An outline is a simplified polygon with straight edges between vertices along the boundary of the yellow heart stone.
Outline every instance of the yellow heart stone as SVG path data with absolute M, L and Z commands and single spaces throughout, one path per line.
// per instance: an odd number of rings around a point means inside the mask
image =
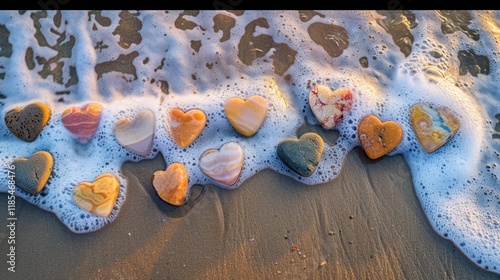
M 205 126 L 206 122 L 206 116 L 204 112 L 200 110 L 196 109 L 192 109 L 185 113 L 181 110 L 176 108 L 171 110 L 169 114 L 170 118 L 170 133 L 174 141 L 179 147 L 184 148 L 190 145 L 201 133 Z
M 231 125 L 240 133 L 245 136 L 250 137 L 256 133 L 262 125 L 267 115 L 268 108 L 268 104 L 265 98 L 256 95 L 244 100 L 240 98 L 236 97 L 231 98 L 226 101 L 224 109 L 226 115 Z
M 118 179 L 114 174 L 109 173 L 105 173 L 95 178 L 94 183 L 82 182 L 76 186 L 73 192 L 73 200 L 79 207 L 91 213 L 105 218 L 109 216 L 112 211 L 116 201 L 118 194 L 120 183 Z
M 460 127 L 460 123 L 454 115 L 446 107 L 436 108 L 426 104 L 420 103 L 413 106 L 410 112 L 410 116 L 412 127 L 419 142 L 424 151 L 428 153 L 432 152 L 438 149 L 450 140 L 456 133 Z
M 180 163 L 173 163 L 169 165 L 165 171 L 160 170 L 155 172 L 153 175 L 152 182 L 153 186 L 162 200 L 173 205 L 178 206 L 182 205 L 185 199 L 187 191 L 188 181 L 188 176 L 187 171 L 184 165 Z

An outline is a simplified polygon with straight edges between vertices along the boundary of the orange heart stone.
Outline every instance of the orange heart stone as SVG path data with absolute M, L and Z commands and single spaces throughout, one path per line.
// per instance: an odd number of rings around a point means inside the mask
M 152 182 L 153 186 L 162 200 L 173 205 L 178 206 L 182 205 L 185 199 L 187 191 L 188 181 L 188 176 L 187 171 L 184 165 L 180 163 L 173 163 L 167 167 L 166 171 L 156 171 L 153 175 Z
M 169 114 L 170 118 L 170 134 L 174 141 L 179 147 L 184 148 L 190 145 L 201 133 L 205 126 L 206 122 L 206 116 L 204 112 L 200 110 L 196 109 L 192 109 L 185 113 L 179 109 L 172 109 Z
M 393 121 L 389 121 L 382 123 L 375 115 L 367 115 L 359 122 L 358 129 L 358 138 L 362 147 L 369 158 L 374 159 L 378 158 L 386 154 L 395 148 L 403 139 L 403 131 L 400 125 Z
M 118 179 L 114 174 L 109 173 L 105 173 L 95 178 L 94 183 L 84 182 L 77 185 L 73 192 L 73 200 L 79 207 L 93 214 L 107 218 L 112 211 L 116 201 L 118 194 L 120 183 Z
M 240 98 L 236 97 L 231 98 L 226 101 L 224 109 L 226 115 L 231 125 L 241 134 L 248 137 L 253 136 L 259 129 L 262 125 L 267 115 L 268 107 L 267 101 L 265 98 L 256 95 L 244 100 Z

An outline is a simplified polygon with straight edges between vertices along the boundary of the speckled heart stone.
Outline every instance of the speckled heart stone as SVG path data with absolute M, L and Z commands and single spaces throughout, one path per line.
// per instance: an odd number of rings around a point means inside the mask
M 75 107 L 70 107 L 64 110 L 62 114 L 61 120 L 64 126 L 67 130 L 71 132 L 78 142 L 84 144 L 88 143 L 96 132 L 101 118 L 102 106 L 97 103 L 90 103 L 81 108 Z
M 313 113 L 320 123 L 323 128 L 330 129 L 340 123 L 344 116 L 351 108 L 353 101 L 353 93 L 348 89 L 344 88 L 340 88 L 332 92 L 328 87 L 321 85 L 317 85 L 310 91 L 309 98 L 309 104 Z
M 152 181 L 153 186 L 160 197 L 164 201 L 175 206 L 179 206 L 182 205 L 186 197 L 187 190 L 188 184 L 188 176 L 187 171 L 184 165 L 180 163 L 173 163 L 169 165 L 165 171 L 161 170 L 154 172 L 153 176 Z
M 309 132 L 302 135 L 299 139 L 293 138 L 288 138 L 281 140 L 277 147 L 277 152 L 278 156 L 288 167 L 301 176 L 308 177 L 312 175 L 320 161 L 324 148 L 324 142 L 320 135 L 313 132 Z
M 140 155 L 145 156 L 149 154 L 153 144 L 155 129 L 155 122 L 156 120 L 154 112 L 146 109 L 139 112 L 136 115 L 132 120 L 128 118 L 123 118 L 116 123 L 114 129 L 114 135 L 118 143 L 119 143 L 124 147 L 129 150 Z
M 449 110 L 448 108 L 443 107 L 438 109 L 426 104 L 420 103 L 415 105 L 414 105 L 410 111 L 410 117 L 413 130 L 423 150 L 429 153 L 433 152 L 441 147 L 451 139 L 457 132 L 460 126 L 460 122 L 456 118 Z
M 399 124 L 393 121 L 381 122 L 379 118 L 373 115 L 367 115 L 359 122 L 358 129 L 358 138 L 363 149 L 370 159 L 376 159 L 386 154 L 395 148 L 403 140 L 403 130 Z
M 38 151 L 30 156 L 29 158 L 19 158 L 13 161 L 14 168 L 15 174 L 15 184 L 22 189 L 32 194 L 36 194 L 40 193 L 45 186 L 51 174 L 53 166 L 53 159 L 52 155 L 48 152 L 44 151 Z
M 238 97 L 233 97 L 227 100 L 224 107 L 224 111 L 228 120 L 233 127 L 241 134 L 248 137 L 252 136 L 259 130 L 266 118 L 268 109 L 268 104 L 266 99 L 261 96 L 255 95 L 245 100 Z
M 232 186 L 237 180 L 240 174 L 244 160 L 244 152 L 241 146 L 235 142 L 228 142 L 219 149 L 211 149 L 206 151 L 201 155 L 199 165 L 202 171 L 211 178 L 216 181 L 227 186 Z
M 104 173 L 95 178 L 94 182 L 81 182 L 73 189 L 73 199 L 77 206 L 88 212 L 105 218 L 109 216 L 113 209 L 118 195 L 120 183 L 118 179 L 114 174 L 108 173 Z
M 41 132 L 48 121 L 51 115 L 49 107 L 43 103 L 39 102 L 35 102 L 30 104 L 23 108 L 15 108 L 7 112 L 4 118 L 7 127 L 11 132 L 13 134 L 20 139 L 27 142 L 33 142 L 38 136 Z
M 188 111 L 184 113 L 182 110 L 176 108 L 169 111 L 169 117 L 170 121 L 169 124 L 170 134 L 174 142 L 181 148 L 185 148 L 191 144 L 201 133 L 205 126 L 206 122 L 206 116 L 204 112 L 197 109 L 193 109 Z

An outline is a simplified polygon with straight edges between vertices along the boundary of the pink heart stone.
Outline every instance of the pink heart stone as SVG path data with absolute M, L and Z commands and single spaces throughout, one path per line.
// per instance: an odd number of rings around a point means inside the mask
M 83 144 L 89 143 L 93 136 L 96 132 L 101 118 L 102 106 L 96 103 L 90 103 L 81 108 L 75 107 L 70 107 L 65 110 L 62 114 L 61 120 L 64 126 L 73 134 L 77 141 Z

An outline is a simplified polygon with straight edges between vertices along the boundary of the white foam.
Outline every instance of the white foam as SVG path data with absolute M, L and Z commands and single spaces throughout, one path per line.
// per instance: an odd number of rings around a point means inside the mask
M 10 32 L 9 41 L 14 47 L 10 58 L 0 57 L 0 65 L 4 66 L 6 74 L 0 86 L 0 92 L 7 96 L 6 105 L 0 108 L 2 116 L 13 107 L 23 107 L 36 100 L 44 101 L 52 109 L 52 117 L 38 139 L 31 143 L 23 142 L 8 132 L 4 122 L 0 122 L 0 164 L 5 167 L 17 157 L 26 157 L 39 150 L 47 150 L 54 155 L 54 173 L 42 194 L 34 197 L 17 188 L 16 195 L 48 211 L 55 213 L 68 228 L 77 233 L 96 231 L 114 220 L 126 198 L 125 174 L 120 174 L 120 165 L 127 160 L 138 161 L 162 153 L 167 163 L 180 162 L 187 166 L 190 184 L 218 184 L 203 173 L 198 166 L 199 157 L 205 150 L 217 148 L 230 141 L 238 142 L 245 150 L 245 162 L 235 188 L 258 171 L 269 168 L 307 184 L 315 184 L 332 180 L 340 173 L 345 155 L 359 144 L 357 137 L 357 124 L 365 114 L 376 114 L 382 121 L 391 120 L 399 122 L 404 130 L 404 140 L 388 155 L 403 154 L 410 167 L 417 195 L 430 222 L 438 233 L 454 242 L 465 255 L 482 267 L 500 273 L 500 257 L 497 252 L 500 247 L 500 193 L 499 187 L 500 141 L 492 139 L 495 114 L 499 113 L 497 52 L 492 51 L 500 47 L 495 39 L 498 28 L 499 12 L 471 12 L 474 18 L 472 27 L 480 33 L 481 41 L 474 41 L 461 32 L 445 35 L 441 33 L 439 17 L 431 11 L 416 11 L 417 26 L 411 30 L 414 40 L 412 53 L 406 58 L 387 33 L 375 21 L 383 16 L 371 11 L 320 11 L 325 17 L 316 16 L 306 22 L 302 22 L 297 11 L 246 11 L 240 17 L 226 11 L 205 11 L 196 16 L 183 16 L 198 26 L 185 31 L 176 28 L 174 23 L 181 12 L 141 11 L 138 17 L 142 22 L 140 33 L 142 41 L 124 48 L 119 45 L 120 36 L 114 33 L 120 19 L 118 11 L 103 11 L 101 15 L 111 18 L 111 26 L 103 26 L 83 11 L 62 11 L 61 27 L 56 27 L 53 22 L 55 11 L 48 11 L 48 18 L 42 20 L 42 32 L 50 44 L 55 44 L 60 36 L 50 32 L 50 28 L 66 33 L 65 43 L 72 34 L 76 39 L 71 58 L 63 58 L 63 81 L 69 80 L 69 67 L 76 67 L 79 82 L 67 88 L 37 74 L 43 67 L 36 62 L 33 71 L 27 68 L 25 60 L 26 48 L 31 47 L 35 54 L 48 59 L 56 54 L 51 48 L 38 45 L 29 11 L 24 14 L 2 11 L 0 21 Z M 333 89 L 344 87 L 350 88 L 354 94 L 353 108 L 336 128 L 340 133 L 336 145 L 325 145 L 324 155 L 312 177 L 300 177 L 285 166 L 276 155 L 277 144 L 284 138 L 293 137 L 305 118 L 312 124 L 318 124 L 307 103 L 309 91 L 316 84 L 323 84 Z M 460 130 L 451 141 L 435 152 L 428 154 L 421 149 L 413 133 L 409 119 L 409 108 L 419 102 L 449 107 L 461 122 Z M 104 171 L 118 175 L 121 185 L 117 203 L 110 217 L 106 218 L 91 215 L 77 207 L 71 200 L 72 189 L 80 182 L 92 180 Z M 284 43 L 297 52 L 294 63 L 285 73 L 290 80 L 274 73 L 273 63 L 275 47 L 246 66 L 238 57 L 238 46 L 248 24 L 262 17 L 266 18 L 269 28 L 258 26 L 252 36 L 270 35 L 275 44 Z M 120 118 L 133 116 L 143 108 L 156 112 L 156 133 L 152 152 L 146 157 L 136 155 L 121 147 L 113 137 L 113 126 Z M 249 138 L 239 135 L 230 125 L 223 113 L 223 103 L 232 96 L 244 98 L 259 94 L 268 100 L 270 107 L 267 118 L 257 134 Z M 87 145 L 78 144 L 61 124 L 60 115 L 67 106 L 81 106 L 90 101 L 102 103 L 104 109 L 101 123 L 94 139 Z M 185 149 L 177 148 L 166 129 L 167 113 L 171 108 L 203 110 L 207 116 L 207 125 L 197 140 Z M 308 36 L 307 27 L 314 22 L 344 26 L 349 36 L 349 47 L 338 57 L 332 58 Z M 490 60 L 490 75 L 458 75 L 458 51 L 471 49 Z M 132 73 L 108 72 L 99 79 L 94 66 L 136 53 L 133 63 L 137 78 Z M 214 32 L 213 18 L 218 12 L 235 19 L 235 27 L 230 30 L 230 39 L 221 43 L 222 31 Z M 70 90 L 70 95 L 63 95 L 65 103 L 57 102 L 55 91 Z M 7 176 L 0 176 L 0 192 L 7 192 Z M 368 57 L 369 67 L 364 69 L 358 61 L 363 56 Z M 201 41 L 199 53 L 191 47 L 191 41 Z M 161 81 L 168 82 L 168 94 L 161 91 Z M 95 49 L 99 44 L 108 48 Z

